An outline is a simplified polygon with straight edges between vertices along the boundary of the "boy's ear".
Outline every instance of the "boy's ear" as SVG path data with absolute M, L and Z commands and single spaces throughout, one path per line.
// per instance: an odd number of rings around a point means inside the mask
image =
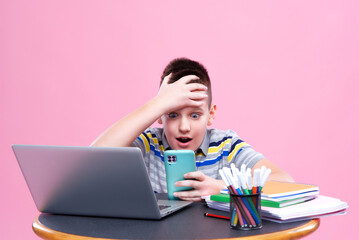
M 215 118 L 217 108 L 216 105 L 212 105 L 209 113 L 209 117 L 207 125 L 209 126 L 212 125 L 213 122 Z

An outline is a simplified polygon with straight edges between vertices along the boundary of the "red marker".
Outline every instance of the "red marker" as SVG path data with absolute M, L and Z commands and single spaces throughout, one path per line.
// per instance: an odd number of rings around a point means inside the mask
M 218 215 L 208 213 L 204 213 L 204 216 L 216 218 L 227 219 L 225 220 L 230 220 L 230 217 Z

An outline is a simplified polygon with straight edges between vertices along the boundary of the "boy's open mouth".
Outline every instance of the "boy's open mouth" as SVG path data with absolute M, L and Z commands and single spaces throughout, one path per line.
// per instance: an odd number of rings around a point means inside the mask
M 186 143 L 192 140 L 191 138 L 181 137 L 180 138 L 176 138 L 179 142 Z

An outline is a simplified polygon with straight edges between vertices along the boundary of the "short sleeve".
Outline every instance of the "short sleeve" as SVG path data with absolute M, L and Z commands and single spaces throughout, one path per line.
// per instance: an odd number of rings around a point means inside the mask
M 249 168 L 252 168 L 258 161 L 264 158 L 264 156 L 260 153 L 256 152 L 248 143 L 238 137 L 236 133 L 232 132 L 232 134 L 233 134 L 231 143 L 228 156 L 228 162 L 230 163 L 234 163 L 239 169 L 243 163 L 244 164 Z
M 150 148 L 150 141 L 146 133 L 150 131 L 150 129 L 146 129 L 145 131 L 140 134 L 141 135 L 137 137 L 131 145 L 133 147 L 137 147 L 141 149 L 143 156 L 144 156 L 149 152 Z

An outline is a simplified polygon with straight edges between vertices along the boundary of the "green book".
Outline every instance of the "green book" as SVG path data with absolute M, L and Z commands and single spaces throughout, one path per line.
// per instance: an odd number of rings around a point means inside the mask
M 280 201 L 279 202 L 262 199 L 261 200 L 261 205 L 265 207 L 281 208 L 284 207 L 289 206 L 307 201 L 311 200 L 315 197 L 313 196 L 309 196 L 307 197 L 303 197 L 295 199 L 286 200 Z M 216 195 L 212 195 L 210 196 L 210 200 L 220 202 L 229 203 L 230 201 L 230 195 L 228 194 L 218 194 Z
M 279 202 L 262 199 L 261 200 L 261 205 L 267 207 L 269 207 L 280 208 L 289 206 L 301 203 L 311 200 L 315 198 L 314 196 L 306 196 L 308 197 L 303 197 L 295 199 L 286 200 L 280 201 Z
M 230 201 L 230 195 L 228 194 L 215 194 L 217 195 L 212 195 L 210 196 L 210 200 L 220 202 L 224 202 L 229 203 Z

